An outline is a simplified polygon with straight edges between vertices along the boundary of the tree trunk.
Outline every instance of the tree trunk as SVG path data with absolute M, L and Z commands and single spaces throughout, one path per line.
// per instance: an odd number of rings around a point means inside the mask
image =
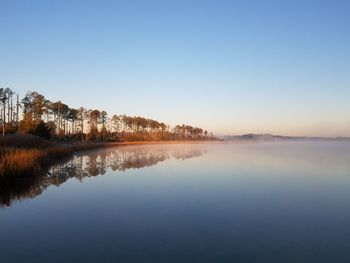
M 6 102 L 4 102 L 3 107 L 3 132 L 2 130 L 3 136 L 5 135 L 5 131 L 6 117 Z
M 16 110 L 16 122 L 17 130 L 19 130 L 19 109 L 20 105 L 19 100 L 19 96 L 17 93 L 17 97 Z

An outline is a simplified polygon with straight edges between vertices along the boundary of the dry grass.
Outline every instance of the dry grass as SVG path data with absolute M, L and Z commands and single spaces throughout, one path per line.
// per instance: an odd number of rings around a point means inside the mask
M 30 175 L 42 169 L 42 167 L 49 163 L 51 161 L 60 159 L 69 156 L 72 152 L 72 148 L 64 146 L 54 146 L 46 149 L 42 149 L 30 148 L 31 149 L 0 148 L 0 177 L 4 177 L 23 176 Z
M 36 172 L 37 172 L 47 165 L 53 161 L 68 157 L 75 152 L 79 151 L 90 150 L 102 147 L 113 146 L 117 144 L 105 143 L 92 143 L 69 145 L 53 145 L 45 148 L 26 148 L 30 145 L 34 143 L 32 142 L 27 143 L 24 148 L 9 147 L 1 145 L 0 150 L 0 178 L 9 178 L 25 176 L 31 175 Z M 13 145 L 16 146 L 20 144 L 16 143 Z M 12 140 L 12 138 L 9 140 L 5 140 L 8 142 Z M 20 142 L 22 139 L 20 137 Z
M 108 144 L 96 143 L 91 143 L 83 144 L 79 143 L 74 145 L 70 144 L 57 144 L 35 136 L 24 134 L 16 134 L 12 135 L 0 136 L 0 178 L 26 177 L 27 176 L 32 175 L 40 170 L 48 164 L 54 161 L 70 156 L 73 152 L 93 149 L 105 146 Z
M 96 148 L 121 146 L 130 145 L 155 144 L 180 143 L 203 143 L 199 141 L 192 142 L 188 141 L 184 141 L 178 142 L 174 141 L 146 142 L 148 141 L 136 142 L 92 143 L 57 144 L 38 137 L 26 134 L 16 134 L 14 135 L 7 135 L 3 137 L 0 136 L 0 178 L 8 178 L 31 175 L 40 170 L 52 161 L 68 157 L 75 152 L 96 149 Z
M 5 148 L 0 149 L 0 176 L 20 176 L 28 174 L 31 174 L 36 171 L 40 170 L 42 164 L 47 156 L 47 152 L 43 150 L 37 149 L 21 149 Z

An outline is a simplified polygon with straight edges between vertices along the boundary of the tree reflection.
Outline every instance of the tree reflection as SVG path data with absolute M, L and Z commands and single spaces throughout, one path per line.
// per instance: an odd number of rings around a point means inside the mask
M 198 147 L 168 146 L 133 146 L 93 151 L 86 153 L 81 153 L 77 154 L 68 161 L 56 164 L 50 167 L 49 170 L 22 180 L 17 180 L 10 182 L 0 182 L 0 206 L 5 207 L 10 206 L 13 202 L 33 198 L 43 193 L 49 186 L 54 185 L 58 187 L 69 179 L 74 178 L 80 181 L 87 177 L 92 177 L 106 174 L 109 169 L 113 171 L 125 171 L 129 169 L 138 169 L 153 166 L 163 161 L 171 159 L 184 160 L 202 155 L 207 152 L 203 147 L 197 146 Z

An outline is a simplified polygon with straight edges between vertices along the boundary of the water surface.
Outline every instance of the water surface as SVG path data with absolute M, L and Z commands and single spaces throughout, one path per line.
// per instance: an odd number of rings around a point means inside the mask
M 97 150 L 78 154 L 71 159 L 51 167 L 47 174 L 22 184 L 0 189 L 0 250 L 1 262 L 350 262 L 350 142 L 290 142 L 285 143 L 234 144 L 201 144 L 130 146 Z

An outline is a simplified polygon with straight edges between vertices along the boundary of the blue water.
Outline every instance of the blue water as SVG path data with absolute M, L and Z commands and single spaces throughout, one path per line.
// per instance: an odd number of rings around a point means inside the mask
M 233 144 L 202 144 L 127 146 L 81 153 L 66 161 L 55 165 L 44 175 L 39 175 L 31 183 L 0 193 L 0 262 L 217 262 L 350 262 L 350 142 L 276 142 L 272 143 Z

